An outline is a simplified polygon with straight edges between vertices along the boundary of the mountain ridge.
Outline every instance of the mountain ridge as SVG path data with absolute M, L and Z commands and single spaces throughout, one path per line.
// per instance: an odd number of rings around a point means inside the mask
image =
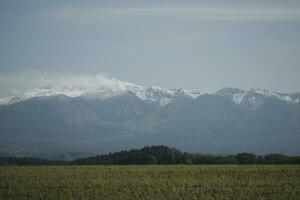
M 34 88 L 26 91 L 20 95 L 9 97 L 2 97 L 0 100 L 0 105 L 7 105 L 26 100 L 35 97 L 45 97 L 50 96 L 63 95 L 74 98 L 78 97 L 88 99 L 104 100 L 111 97 L 131 92 L 144 101 L 156 103 L 162 107 L 166 106 L 176 98 L 180 96 L 186 96 L 195 99 L 200 96 L 206 94 L 214 94 L 226 97 L 232 100 L 236 104 L 246 104 L 253 109 L 258 109 L 261 104 L 265 102 L 266 99 L 271 98 L 276 98 L 280 100 L 295 104 L 300 103 L 300 93 L 292 93 L 290 94 L 277 92 L 265 89 L 255 88 L 257 89 L 243 90 L 238 88 L 232 87 L 223 88 L 215 92 L 211 92 L 209 93 L 194 89 L 190 90 L 180 88 L 178 89 L 173 89 L 163 88 L 156 86 L 152 86 L 146 87 L 123 81 L 110 77 L 102 75 L 98 75 L 98 79 L 100 79 L 99 85 L 95 85 L 87 87 L 82 87 L 69 85 L 65 85 L 60 87 L 54 86 L 49 86 L 38 88 Z
M 291 155 L 300 154 L 300 103 L 296 103 L 300 95 L 296 93 L 291 95 L 271 92 L 267 90 L 255 90 L 245 91 L 235 88 L 227 88 L 211 94 L 201 94 L 181 89 L 163 89 L 156 87 L 145 88 L 130 84 L 120 85 L 120 81 L 115 83 L 108 83 L 110 90 L 106 91 L 106 86 L 101 88 L 100 97 L 86 96 L 81 95 L 73 97 L 57 93 L 47 96 L 36 96 L 9 104 L 0 106 L 0 154 L 7 154 L 29 156 L 44 154 L 56 155 L 68 152 L 107 153 L 124 149 L 137 148 L 144 146 L 162 144 L 175 147 L 188 152 L 196 152 L 220 154 L 242 152 L 252 152 L 260 154 L 269 153 L 283 153 Z M 124 86 L 128 86 L 129 90 Z

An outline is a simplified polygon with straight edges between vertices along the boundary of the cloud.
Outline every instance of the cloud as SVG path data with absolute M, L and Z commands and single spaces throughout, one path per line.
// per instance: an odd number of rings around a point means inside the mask
M 80 23 L 81 22 L 95 22 L 116 20 L 124 20 L 127 18 L 134 18 L 138 20 L 141 17 L 160 17 L 174 19 L 180 19 L 202 21 L 224 21 L 261 22 L 289 20 L 300 21 L 300 8 L 282 7 L 210 7 L 194 6 L 196 7 L 134 7 L 130 8 L 122 7 L 96 7 L 90 8 L 66 7 L 62 7 L 46 11 L 42 14 L 48 17 Z
M 56 88 L 60 90 L 64 88 L 73 91 L 75 96 L 79 95 L 76 93 L 82 93 L 90 91 L 95 89 L 100 90 L 103 88 L 109 88 L 113 91 L 121 91 L 126 90 L 126 86 L 133 84 L 124 82 L 114 78 L 107 74 L 103 73 L 96 74 L 92 75 L 84 74 L 70 74 L 42 72 L 33 72 L 29 73 L 25 73 L 5 74 L 0 75 L 0 97 L 14 96 L 19 95 L 23 93 L 28 90 L 35 88 Z

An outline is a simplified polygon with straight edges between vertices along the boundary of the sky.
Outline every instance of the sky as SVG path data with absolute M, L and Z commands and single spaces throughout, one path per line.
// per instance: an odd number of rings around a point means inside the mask
M 290 93 L 300 91 L 300 1 L 296 0 L 185 0 L 100 0 L 96 1 L 20 0 L 0 0 L 0 96 L 16 93 L 31 87 L 38 87 L 41 83 L 40 79 L 48 79 L 56 84 L 54 77 L 62 79 L 70 77 L 75 81 L 77 77 L 92 77 L 100 73 L 105 73 L 121 80 L 146 86 L 153 85 L 170 88 L 180 88 L 210 90 L 215 90 L 226 87 L 238 87 L 243 89 L 258 88 L 263 88 Z

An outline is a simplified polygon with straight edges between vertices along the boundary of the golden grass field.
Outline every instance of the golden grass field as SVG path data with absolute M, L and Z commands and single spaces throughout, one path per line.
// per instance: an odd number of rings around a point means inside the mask
M 0 167 L 0 199 L 26 199 L 30 200 L 39 199 L 105 199 L 126 199 L 130 200 L 135 199 L 235 199 L 268 199 L 272 200 L 277 199 L 283 200 L 294 199 L 300 199 L 300 165 L 183 165 L 157 165 L 155 166 L 46 166 L 18 167 L 12 166 Z

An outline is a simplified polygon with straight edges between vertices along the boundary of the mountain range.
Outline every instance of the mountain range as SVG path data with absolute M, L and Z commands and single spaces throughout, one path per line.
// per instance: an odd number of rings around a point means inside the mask
M 95 85 L 83 86 L 64 85 L 60 86 L 47 86 L 26 91 L 21 95 L 10 97 L 4 97 L 0 99 L 0 154 L 4 155 L 25 156 L 38 156 L 51 157 L 62 154 L 73 154 L 85 156 L 95 154 L 113 152 L 126 149 L 138 148 L 147 145 L 157 145 L 161 144 L 176 147 L 188 152 L 223 154 L 237 153 L 245 151 L 259 154 L 272 153 L 282 153 L 292 155 L 300 155 L 300 93 L 286 94 L 263 89 L 252 89 L 247 91 L 236 88 L 225 88 L 212 93 L 206 93 L 198 90 L 168 89 L 154 86 L 146 87 L 118 80 L 114 78 L 101 75 L 98 75 L 99 83 Z

